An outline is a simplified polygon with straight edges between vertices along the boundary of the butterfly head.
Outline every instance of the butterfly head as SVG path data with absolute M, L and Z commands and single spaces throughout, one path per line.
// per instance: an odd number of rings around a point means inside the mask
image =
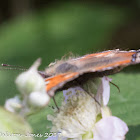
M 134 63 L 140 63 L 140 50 L 137 50 L 136 53 L 135 52 L 132 56 L 132 60 L 130 60 Z

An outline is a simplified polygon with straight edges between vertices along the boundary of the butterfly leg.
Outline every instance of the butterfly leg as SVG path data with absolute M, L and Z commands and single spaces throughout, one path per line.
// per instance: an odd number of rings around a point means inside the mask
M 60 110 L 58 106 L 54 97 L 54 95 L 52 98 L 56 107 L 58 111 Z

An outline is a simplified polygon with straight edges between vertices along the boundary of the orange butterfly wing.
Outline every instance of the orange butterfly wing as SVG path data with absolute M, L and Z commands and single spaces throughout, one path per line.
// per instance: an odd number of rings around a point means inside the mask
M 112 69 L 119 66 L 126 66 L 132 64 L 140 63 L 140 59 L 139 62 L 137 62 L 133 59 L 136 59 L 132 56 L 137 54 L 135 53 L 140 53 L 135 51 L 124 51 L 114 50 L 110 50 L 112 51 L 108 51 L 92 54 L 86 55 L 80 58 L 75 59 L 71 60 L 70 59 L 70 64 L 72 64 L 78 66 L 79 69 L 81 69 L 81 73 L 93 72 L 109 70 L 110 69 Z
M 56 75 L 49 78 L 45 79 L 46 85 L 46 89 L 47 93 L 51 96 L 54 96 L 54 92 L 58 89 L 63 87 L 66 83 L 75 79 L 80 75 L 85 74 L 83 73 L 97 72 L 101 72 L 107 70 L 113 69 L 119 66 L 126 66 L 132 64 L 140 63 L 140 51 L 123 51 L 115 50 L 111 50 L 109 51 L 108 51 L 97 53 L 86 55 L 85 56 L 74 59 L 69 60 L 65 62 L 77 67 L 79 69 L 76 71 L 72 71 L 64 73 L 56 74 Z
M 65 83 L 70 81 L 78 77 L 79 75 L 80 74 L 76 72 L 74 73 L 66 73 L 57 75 L 49 78 L 45 79 L 46 86 L 46 90 L 47 92 L 50 96 L 54 96 L 55 89 L 56 91 L 58 88 L 59 86 L 59 88 L 63 87 L 63 86 Z

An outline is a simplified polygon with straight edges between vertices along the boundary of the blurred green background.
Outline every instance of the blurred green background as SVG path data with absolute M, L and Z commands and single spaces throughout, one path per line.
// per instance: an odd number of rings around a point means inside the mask
M 0 2 L 0 63 L 22 66 L 28 69 L 36 59 L 40 57 L 42 58 L 42 65 L 40 66 L 40 70 L 44 70 L 49 63 L 53 62 L 57 59 L 61 59 L 66 53 L 73 52 L 76 56 L 80 56 L 89 53 L 119 48 L 124 50 L 135 49 L 140 49 L 140 0 L 122 0 L 113 1 L 109 0 L 105 1 L 101 0 L 73 1 L 59 1 L 51 0 L 53 1 L 41 0 L 7 0 Z M 136 65 L 124 69 L 121 73 L 110 76 L 113 80 L 113 82 L 119 86 L 121 90 L 120 95 L 115 87 L 111 86 L 111 99 L 109 104 L 112 110 L 113 114 L 119 117 L 129 125 L 129 132 L 126 139 L 129 140 L 140 140 L 140 93 L 139 95 L 140 87 L 140 65 Z M 0 76 L 0 104 L 3 105 L 6 99 L 10 98 L 19 93 L 17 90 L 14 82 L 16 77 L 20 72 L 15 70 L 4 70 L 1 67 Z M 28 118 L 29 123 L 32 125 L 34 133 L 44 133 L 50 131 L 45 127 L 52 124 L 46 120 L 46 115 L 53 112 L 50 108 L 47 107 L 37 114 L 33 115 Z M 60 102 L 60 98 L 63 94 L 58 94 L 56 98 L 57 102 Z M 45 139 L 43 138 L 35 138 L 38 139 Z

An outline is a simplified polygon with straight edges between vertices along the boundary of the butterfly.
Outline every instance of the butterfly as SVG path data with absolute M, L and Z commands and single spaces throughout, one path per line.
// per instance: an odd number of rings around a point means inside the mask
M 114 50 L 110 50 L 91 54 L 88 54 L 81 57 L 65 60 L 61 60 L 55 63 L 48 67 L 45 71 L 45 76 L 46 90 L 48 94 L 52 97 L 56 91 L 62 90 L 71 87 L 79 85 L 81 85 L 90 79 L 96 77 L 100 77 L 105 76 L 119 72 L 121 69 L 129 65 L 134 64 L 140 63 L 140 50 L 121 51 L 118 49 Z

